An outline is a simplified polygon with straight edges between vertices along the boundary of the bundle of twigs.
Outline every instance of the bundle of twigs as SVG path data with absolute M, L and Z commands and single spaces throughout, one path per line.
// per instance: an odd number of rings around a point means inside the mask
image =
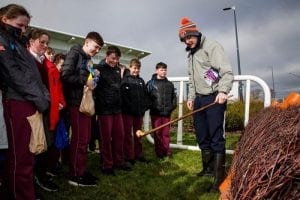
M 230 199 L 244 200 L 271 199 L 300 199 L 300 111 L 300 106 L 296 107 L 291 107 L 287 109 L 273 108 L 272 107 L 264 109 L 251 119 L 245 130 L 237 147 L 232 167 L 232 179 L 230 191 Z

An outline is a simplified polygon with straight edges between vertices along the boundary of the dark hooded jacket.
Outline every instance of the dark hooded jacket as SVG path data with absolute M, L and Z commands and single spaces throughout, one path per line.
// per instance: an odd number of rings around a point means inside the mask
M 106 62 L 102 62 L 98 65 L 94 66 L 94 68 L 100 71 L 100 75 L 99 80 L 96 87 L 94 91 L 95 101 L 96 114 L 105 115 L 109 115 L 121 113 L 121 89 L 120 91 L 121 83 L 121 78 L 120 71 L 119 67 L 113 67 L 109 66 Z
M 90 55 L 89 57 L 83 50 L 81 45 L 74 45 L 70 50 L 67 55 L 61 70 L 61 80 L 62 80 L 65 99 L 68 105 L 78 106 L 80 105 L 83 94 L 83 89 L 85 84 L 86 84 L 89 74 L 90 73 L 88 69 L 87 64 L 90 59 Z
M 138 116 L 138 117 L 143 116 L 145 112 L 148 108 L 149 103 L 147 89 L 144 81 L 141 77 L 137 76 L 127 75 L 123 78 L 121 86 L 122 102 L 122 113 L 125 114 L 129 115 Z
M 173 110 L 176 108 L 177 104 L 177 99 L 174 86 L 172 82 L 170 82 L 167 78 L 163 79 L 157 79 L 157 74 L 153 74 L 151 80 L 147 82 L 146 86 L 149 94 L 151 104 L 150 107 L 150 115 L 170 116 Z
M 23 37 L 21 37 L 21 29 L 16 28 L 9 25 L 1 24 L 0 29 L 0 84 L 3 90 L 4 99 L 10 99 L 28 101 L 32 102 L 39 111 L 42 112 L 48 108 L 50 99 L 49 97 L 49 93 L 45 86 L 42 82 L 37 66 L 34 59 L 28 51 L 25 46 L 25 41 Z

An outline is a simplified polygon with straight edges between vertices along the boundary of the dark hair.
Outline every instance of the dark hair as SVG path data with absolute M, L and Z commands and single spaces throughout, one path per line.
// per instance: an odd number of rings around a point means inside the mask
M 7 6 L 3 7 L 1 7 L 0 10 L 0 20 L 2 21 L 3 16 L 6 14 L 7 10 Z
M 133 58 L 133 60 L 132 58 L 129 64 L 129 67 L 132 67 L 134 65 L 138 67 L 139 69 L 141 67 L 141 63 L 137 58 Z
M 58 53 L 54 56 L 53 62 L 56 66 L 59 61 L 59 60 L 63 59 L 64 61 L 66 56 L 64 55 L 66 54 Z
M 49 47 L 47 47 L 46 52 L 46 53 L 50 54 L 52 54 L 50 53 L 55 54 L 55 52 L 53 48 Z
M 90 39 L 94 41 L 99 45 L 102 47 L 104 43 L 102 36 L 97 32 L 89 32 L 86 37 L 85 39 Z
M 50 39 L 49 33 L 47 31 L 40 29 L 34 28 L 30 30 L 27 36 L 29 40 L 30 39 L 36 40 L 37 39 L 38 39 L 43 35 L 47 35 L 49 38 Z
M 120 49 L 116 46 L 110 46 L 107 48 L 106 55 L 108 56 L 113 53 L 114 53 L 119 57 L 121 57 L 121 53 Z
M 163 68 L 163 69 L 167 69 L 167 64 L 163 63 L 164 62 L 160 62 L 156 64 L 156 69 Z
M 19 16 L 26 16 L 30 19 L 31 17 L 29 13 L 24 7 L 17 4 L 8 4 L 7 6 L 3 7 L 0 8 L 0 24 L 3 25 L 2 19 L 4 16 L 9 19 L 13 19 L 18 17 Z

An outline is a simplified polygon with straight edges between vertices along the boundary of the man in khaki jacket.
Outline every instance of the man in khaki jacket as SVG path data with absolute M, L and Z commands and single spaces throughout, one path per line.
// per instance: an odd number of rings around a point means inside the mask
M 191 20 L 186 17 L 181 19 L 179 34 L 180 40 L 186 44 L 186 50 L 188 53 L 188 63 L 189 83 L 188 98 L 187 105 L 190 110 L 197 109 L 213 102 L 218 103 L 211 107 L 194 115 L 194 124 L 196 132 L 196 137 L 202 154 L 203 170 L 197 176 L 214 176 L 214 182 L 210 189 L 211 192 L 218 191 L 218 187 L 223 180 L 225 168 L 225 155 L 224 120 L 224 113 L 226 109 L 226 105 L 227 95 L 231 89 L 233 80 L 233 73 L 229 62 L 225 54 L 222 46 L 217 42 L 209 39 L 200 33 L 196 26 Z

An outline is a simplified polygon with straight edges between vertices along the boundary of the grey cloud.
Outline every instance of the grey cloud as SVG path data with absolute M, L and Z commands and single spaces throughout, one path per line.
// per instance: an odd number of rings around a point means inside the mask
M 106 41 L 151 51 L 151 55 L 142 60 L 142 75 L 147 81 L 154 71 L 155 64 L 160 61 L 166 62 L 169 67 L 168 76 L 187 76 L 185 45 L 179 42 L 178 35 L 179 22 L 182 16 L 189 16 L 197 25 L 203 34 L 219 41 L 224 47 L 232 64 L 235 74 L 237 70 L 237 66 L 233 16 L 233 11 L 223 11 L 222 8 L 236 6 L 239 36 L 241 64 L 243 74 L 249 74 L 262 77 L 271 87 L 272 83 L 271 70 L 269 66 L 273 66 L 275 83 L 279 96 L 284 97 L 290 91 L 295 90 L 300 92 L 300 78 L 291 74 L 300 75 L 300 61 L 299 57 L 300 47 L 300 11 L 300 0 L 294 0 L 216 0 L 174 0 L 170 1 L 152 0 L 113 0 L 109 1 L 99 0 L 66 0 L 62 1 L 56 0 L 20 0 L 15 2 L 26 7 L 33 15 L 32 24 L 79 35 L 84 35 L 91 30 L 99 31 Z M 12 2 L 9 0 L 1 0 L 0 7 Z

